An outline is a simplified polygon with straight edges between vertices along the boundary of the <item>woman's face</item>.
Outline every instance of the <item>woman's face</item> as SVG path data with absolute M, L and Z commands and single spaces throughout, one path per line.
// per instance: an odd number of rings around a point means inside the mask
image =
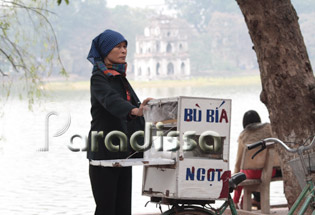
M 127 43 L 125 42 L 121 42 L 112 49 L 105 59 L 105 64 L 121 64 L 126 63 L 127 49 Z

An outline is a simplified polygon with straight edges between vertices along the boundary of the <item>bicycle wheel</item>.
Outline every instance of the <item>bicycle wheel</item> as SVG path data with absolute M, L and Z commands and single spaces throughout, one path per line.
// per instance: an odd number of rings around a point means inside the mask
M 165 215 L 214 215 L 216 214 L 212 211 L 204 208 L 193 206 L 186 206 L 182 207 L 175 207 L 169 210 L 162 214 Z

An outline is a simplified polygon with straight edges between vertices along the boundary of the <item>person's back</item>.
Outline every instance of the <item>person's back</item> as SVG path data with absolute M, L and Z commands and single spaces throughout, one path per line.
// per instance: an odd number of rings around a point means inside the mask
M 242 131 L 238 139 L 238 149 L 237 160 L 236 162 L 234 171 L 235 173 L 240 171 L 240 167 L 243 154 L 243 151 L 247 144 L 250 144 L 258 141 L 267 137 L 271 137 L 271 127 L 269 123 L 251 123 Z M 262 169 L 265 163 L 267 150 L 266 152 L 266 150 L 260 153 L 253 159 L 251 158 L 255 152 L 260 149 L 255 149 L 257 150 L 251 150 L 246 153 L 246 156 L 244 162 L 246 162 L 248 168 L 251 169 Z
M 259 179 L 261 176 L 262 169 L 265 165 L 267 152 L 266 150 L 260 153 L 252 159 L 253 154 L 260 149 L 259 148 L 254 150 L 247 151 L 244 161 L 247 167 L 246 169 L 240 169 L 241 164 L 243 155 L 244 148 L 249 144 L 257 142 L 265 138 L 272 137 L 271 125 L 268 123 L 261 123 L 260 117 L 256 111 L 250 110 L 245 113 L 243 119 L 243 127 L 244 129 L 241 133 L 238 139 L 238 148 L 234 173 L 241 172 L 245 173 L 248 179 Z M 242 187 L 238 187 L 235 191 L 233 201 L 237 204 L 241 195 Z M 279 166 L 279 159 L 277 154 L 274 158 L 274 166 Z M 273 177 L 277 171 L 274 168 Z M 256 201 L 259 205 L 259 196 Z

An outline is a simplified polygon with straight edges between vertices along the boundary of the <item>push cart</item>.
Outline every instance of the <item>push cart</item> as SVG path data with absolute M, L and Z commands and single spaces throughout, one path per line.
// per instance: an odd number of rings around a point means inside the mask
M 118 166 L 143 165 L 142 195 L 150 197 L 150 201 L 156 203 L 170 205 L 170 210 L 161 213 L 166 214 L 223 214 L 223 212 L 229 205 L 233 214 L 237 214 L 229 193 L 245 178 L 245 174 L 239 174 L 235 176 L 230 181 L 231 175 L 229 168 L 229 162 L 231 111 L 231 99 L 225 99 L 204 98 L 192 97 L 180 97 L 159 99 L 151 100 L 144 111 L 144 115 L 146 123 L 145 131 L 136 133 L 131 137 L 130 141 L 131 147 L 138 151 L 144 151 L 144 159 L 134 159 L 107 161 L 91 161 L 92 165 L 113 166 Z M 211 205 L 217 200 L 224 200 L 222 206 L 215 210 Z M 145 136 L 143 144 L 138 144 L 136 140 L 139 135 Z

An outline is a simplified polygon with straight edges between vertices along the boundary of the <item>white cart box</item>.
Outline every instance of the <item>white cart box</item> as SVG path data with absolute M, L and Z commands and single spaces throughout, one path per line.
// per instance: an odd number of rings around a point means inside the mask
M 151 142 L 153 143 L 150 149 L 144 152 L 144 159 L 161 159 L 174 160 L 174 165 L 144 166 L 142 194 L 151 197 L 158 197 L 171 199 L 194 200 L 207 200 L 226 199 L 228 196 L 228 180 L 231 175 L 229 168 L 229 155 L 230 133 L 231 111 L 231 99 L 225 99 L 201 98 L 191 97 L 175 97 L 177 98 L 156 99 L 149 102 L 148 109 L 144 112 L 146 123 L 152 123 L 152 131 Z M 148 135 L 146 135 L 146 143 L 148 140 Z

